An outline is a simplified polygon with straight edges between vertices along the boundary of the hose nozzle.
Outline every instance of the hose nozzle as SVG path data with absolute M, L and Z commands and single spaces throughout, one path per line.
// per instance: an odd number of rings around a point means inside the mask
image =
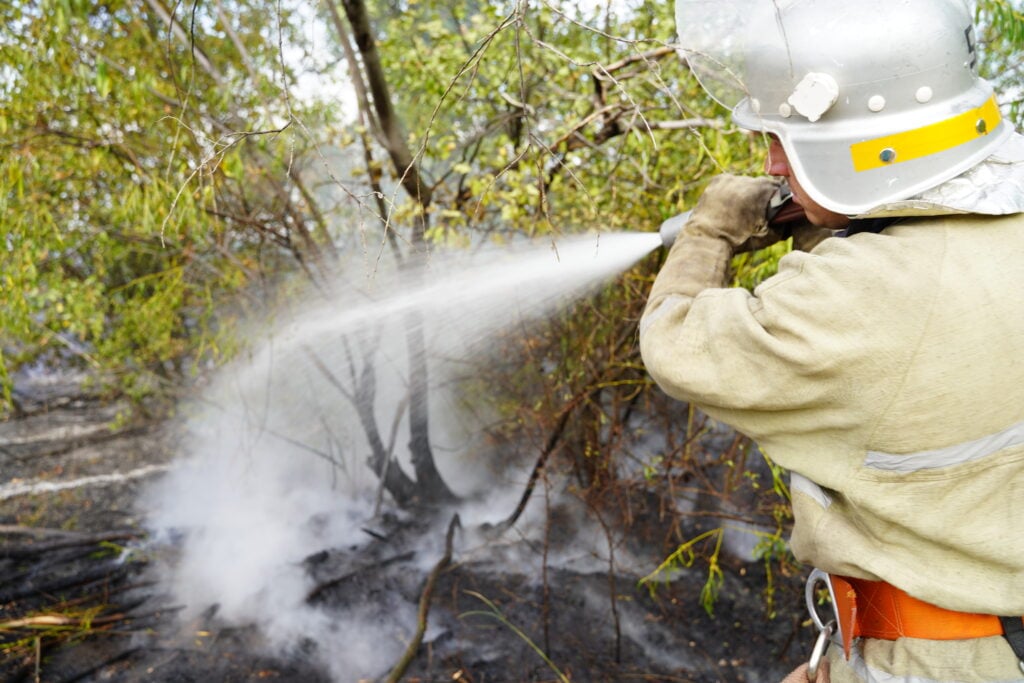
M 692 214 L 692 209 L 674 216 L 664 221 L 659 228 L 659 234 L 662 241 L 663 247 L 667 249 L 671 247 L 681 230 Z

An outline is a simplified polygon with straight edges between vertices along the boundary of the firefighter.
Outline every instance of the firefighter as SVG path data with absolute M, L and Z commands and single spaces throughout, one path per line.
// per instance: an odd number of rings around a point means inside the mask
M 816 568 L 812 583 L 833 593 L 832 613 L 814 617 L 820 632 L 810 661 L 792 679 L 896 682 L 1007 681 L 1024 679 L 1024 282 L 1024 142 L 1002 115 L 990 84 L 979 77 L 971 10 L 963 0 L 676 0 L 680 49 L 705 89 L 731 110 L 735 124 L 763 135 L 769 146 L 766 177 L 717 176 L 710 182 L 656 277 L 640 327 L 641 352 L 649 372 L 664 390 L 752 437 L 769 456 L 790 471 L 794 521 L 791 548 L 798 559 Z M 781 258 L 777 273 L 752 291 L 728 287 L 730 258 L 750 238 L 771 239 L 764 212 L 781 179 L 786 179 L 809 221 L 829 235 Z

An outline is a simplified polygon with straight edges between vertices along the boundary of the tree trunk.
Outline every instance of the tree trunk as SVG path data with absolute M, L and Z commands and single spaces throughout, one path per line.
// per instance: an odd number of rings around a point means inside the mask
M 427 210 L 432 202 L 432 189 L 423 183 L 417 161 L 408 146 L 404 130 L 390 95 L 385 73 L 377 51 L 375 38 L 364 0 L 341 0 L 361 64 L 361 70 L 350 55 L 349 61 L 354 73 L 361 108 L 388 154 L 403 189 L 422 208 L 413 225 L 411 244 L 415 253 L 402 264 L 406 286 L 415 287 L 422 283 L 425 248 L 425 234 L 429 219 Z M 409 366 L 409 390 L 410 454 L 415 473 L 418 501 L 429 504 L 441 504 L 457 500 L 437 470 L 430 441 L 429 418 L 429 383 L 426 348 L 422 315 L 414 311 L 405 318 Z M 341 44 L 347 47 L 349 38 L 333 4 L 330 10 Z M 390 216 L 381 216 L 385 231 L 390 231 Z
M 453 502 L 458 499 L 447 486 L 436 467 L 430 441 L 429 422 L 429 397 L 428 372 L 422 315 L 418 312 L 413 312 L 406 317 L 407 341 L 409 356 L 409 389 L 410 447 L 411 459 L 423 502 L 435 504 Z

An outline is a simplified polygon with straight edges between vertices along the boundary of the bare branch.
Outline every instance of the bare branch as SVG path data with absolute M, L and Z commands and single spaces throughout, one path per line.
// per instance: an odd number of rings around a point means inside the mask
M 195 60 L 210 77 L 221 87 L 224 83 L 224 78 L 201 49 L 194 42 L 189 34 L 181 24 L 167 9 L 159 0 L 145 0 L 146 3 L 168 27 L 173 36 L 181 43 L 190 49 Z
M 675 54 L 675 48 L 668 46 L 664 46 L 640 53 L 634 54 L 606 66 L 603 69 L 604 74 L 611 74 L 627 66 L 640 62 L 648 63 L 655 60 L 658 60 L 664 57 Z M 603 74 L 597 77 L 606 78 Z
M 376 396 L 376 386 L 373 366 L 365 359 L 357 386 L 352 390 L 348 389 L 310 347 L 303 347 L 306 354 L 317 369 L 331 385 L 335 387 L 355 408 L 371 450 L 369 464 L 393 498 L 401 505 L 407 504 L 415 497 L 416 485 L 393 460 L 393 454 L 386 450 L 382 441 L 374 412 L 374 404 Z M 352 366 L 354 359 L 349 356 L 350 369 L 354 371 Z

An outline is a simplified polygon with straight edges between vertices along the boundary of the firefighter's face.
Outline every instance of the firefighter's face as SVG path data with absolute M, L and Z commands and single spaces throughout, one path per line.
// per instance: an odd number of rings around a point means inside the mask
M 765 172 L 770 175 L 782 177 L 786 179 L 793 193 L 793 201 L 802 207 L 809 221 L 816 226 L 832 229 L 841 229 L 847 226 L 850 220 L 847 216 L 830 211 L 813 200 L 805 193 L 799 181 L 792 172 L 785 152 L 779 140 L 773 135 L 769 135 L 770 144 L 765 165 Z

